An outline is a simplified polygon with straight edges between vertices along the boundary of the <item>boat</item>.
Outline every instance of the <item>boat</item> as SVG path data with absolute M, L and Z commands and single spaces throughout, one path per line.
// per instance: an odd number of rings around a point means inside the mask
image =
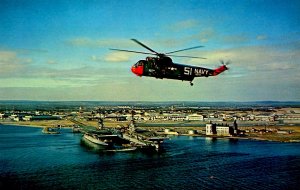
M 72 132 L 75 133 L 81 133 L 81 129 L 78 125 L 74 125 L 72 128 Z
M 145 134 L 149 132 L 150 131 L 137 130 L 135 127 L 134 121 L 133 119 L 129 125 L 129 127 L 128 131 L 127 131 L 122 134 L 122 138 L 128 140 L 131 144 L 141 148 L 153 148 L 157 150 L 161 149 L 160 148 L 161 143 L 163 143 L 164 138 L 156 137 L 150 137 Z
M 96 131 L 92 131 L 88 132 L 83 135 L 83 139 L 87 140 L 95 144 L 100 145 L 104 147 L 114 147 L 113 151 L 132 151 L 138 148 L 149 148 L 159 150 L 160 146 L 163 142 L 164 138 L 159 137 L 155 137 L 150 131 L 137 129 L 136 130 L 133 118 L 127 130 L 123 131 L 116 129 L 104 129 L 103 120 L 99 120 L 99 127 Z M 121 145 L 122 148 L 115 148 Z
M 58 127 L 44 127 L 42 131 L 43 133 L 48 134 L 58 134 L 61 132 L 59 130 L 61 129 Z
M 141 148 L 153 148 L 157 150 L 159 150 L 161 146 L 161 142 L 162 144 L 164 140 L 164 138 L 156 137 L 158 138 L 149 138 L 137 133 L 127 134 L 129 133 L 123 133 L 123 138 L 129 141 L 130 141 L 130 143 L 137 146 Z
M 129 147 L 127 148 L 120 148 L 114 149 L 106 150 L 103 152 L 126 152 L 133 151 L 137 150 L 137 147 Z
M 109 146 L 112 142 L 112 138 L 116 137 L 118 135 L 100 135 L 91 133 L 87 133 L 83 135 L 83 139 L 84 137 L 85 139 L 98 145 L 107 146 Z

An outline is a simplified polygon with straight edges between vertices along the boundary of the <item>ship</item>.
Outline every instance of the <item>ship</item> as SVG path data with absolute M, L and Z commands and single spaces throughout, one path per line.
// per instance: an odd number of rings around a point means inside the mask
M 83 135 L 83 139 L 84 138 L 89 141 L 98 145 L 107 146 L 111 145 L 113 142 L 113 138 L 118 136 L 116 135 L 105 135 L 107 134 L 101 135 L 93 133 L 86 133 Z
M 146 149 L 150 148 L 151 149 L 159 150 L 163 142 L 164 138 L 158 137 L 152 132 L 145 130 L 137 129 L 135 126 L 133 117 L 127 129 L 123 131 L 116 129 L 108 128 L 104 129 L 103 119 L 99 119 L 99 125 L 98 130 L 94 131 L 87 132 L 83 135 L 83 139 L 87 140 L 95 144 L 100 145 L 104 147 L 109 147 L 114 149 L 114 151 L 118 151 L 122 150 L 125 151 L 134 150 L 138 148 Z
M 46 126 L 48 127 L 44 127 L 42 131 L 43 133 L 48 134 L 58 134 L 61 132 L 59 131 L 61 127 L 60 126 L 54 127 L 50 127 Z
M 98 125 L 99 123 L 99 128 L 96 130 L 90 131 L 85 133 L 82 138 L 97 145 L 100 145 L 106 147 L 113 147 L 116 145 L 124 143 L 128 143 L 128 141 L 124 142 L 124 141 L 121 137 L 121 135 L 119 131 L 111 129 L 106 128 L 105 130 L 104 126 L 103 121 L 104 120 L 100 119 Z
M 122 134 L 122 138 L 129 141 L 132 146 L 135 146 L 141 148 L 151 148 L 156 150 L 159 151 L 163 142 L 165 138 L 159 137 L 153 137 L 156 135 L 146 130 L 142 130 L 138 129 L 135 127 L 135 123 L 133 117 L 129 125 L 128 130 L 123 133 Z

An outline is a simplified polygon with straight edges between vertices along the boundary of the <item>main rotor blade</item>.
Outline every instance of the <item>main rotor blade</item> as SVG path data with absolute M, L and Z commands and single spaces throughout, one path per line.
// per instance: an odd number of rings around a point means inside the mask
M 110 50 L 119 51 L 128 52 L 135 53 L 146 54 L 157 55 L 154 53 L 143 52 L 137 51 L 127 50 L 119 49 L 115 49 L 111 48 Z
M 208 58 L 201 57 L 191 56 L 187 56 L 173 55 L 168 55 L 166 56 L 175 57 L 180 57 L 191 58 L 202 59 L 206 59 Z
M 164 54 L 170 54 L 174 53 L 188 50 L 200 48 L 205 46 L 194 46 L 196 47 L 192 47 L 183 49 L 170 52 Z
M 137 43 L 143 47 L 156 54 L 160 54 L 159 53 L 153 50 L 147 46 L 135 39 L 130 39 Z

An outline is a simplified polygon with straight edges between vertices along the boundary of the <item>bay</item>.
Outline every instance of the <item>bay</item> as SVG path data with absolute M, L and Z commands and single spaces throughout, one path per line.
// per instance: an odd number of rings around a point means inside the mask
M 0 130 L 0 189 L 239 189 L 300 189 L 300 143 L 284 143 L 264 141 L 244 140 L 215 139 L 202 137 L 174 136 L 164 142 L 164 151 L 159 153 L 138 151 L 132 152 L 126 152 L 104 153 L 84 145 L 81 140 L 82 134 L 73 134 L 71 129 L 62 129 L 61 134 L 55 135 L 43 134 L 41 128 L 1 125 Z

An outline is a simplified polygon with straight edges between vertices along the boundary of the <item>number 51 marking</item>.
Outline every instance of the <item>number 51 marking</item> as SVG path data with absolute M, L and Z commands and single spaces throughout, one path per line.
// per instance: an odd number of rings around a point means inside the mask
M 184 67 L 184 75 L 192 75 L 192 68 L 188 67 Z

